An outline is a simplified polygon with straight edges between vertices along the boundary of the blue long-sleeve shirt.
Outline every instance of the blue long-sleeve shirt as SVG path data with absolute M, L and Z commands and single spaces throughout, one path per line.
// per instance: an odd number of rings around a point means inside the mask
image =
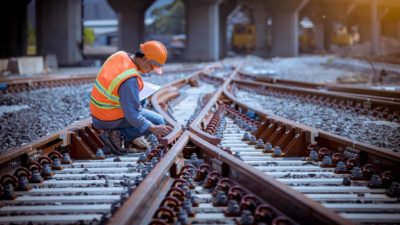
M 92 116 L 92 120 L 94 128 L 103 129 L 114 129 L 120 127 L 124 127 L 128 126 L 124 123 L 124 120 L 128 121 L 131 126 L 138 128 L 140 128 L 140 132 L 144 132 L 148 130 L 152 123 L 143 116 L 141 110 L 146 101 L 140 101 L 139 96 L 139 89 L 137 79 L 136 77 L 132 77 L 123 82 L 120 86 L 118 91 L 120 100 L 121 106 L 123 110 L 125 118 L 119 120 L 111 121 L 103 121 L 96 118 Z

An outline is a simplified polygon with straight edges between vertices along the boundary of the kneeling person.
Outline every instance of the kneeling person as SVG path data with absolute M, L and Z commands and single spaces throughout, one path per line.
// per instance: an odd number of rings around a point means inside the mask
M 122 147 L 122 139 L 129 145 L 133 147 L 145 150 L 148 146 L 139 138 L 152 133 L 163 136 L 170 132 L 172 128 L 166 125 L 162 116 L 155 112 L 143 108 L 144 103 L 139 101 L 139 93 L 143 88 L 143 82 L 140 74 L 154 71 L 160 74 L 162 73 L 161 67 L 165 64 L 167 57 L 167 51 L 164 45 L 157 41 L 149 41 L 140 45 L 140 50 L 133 55 L 122 51 L 120 51 L 110 56 L 103 65 L 95 81 L 94 85 L 90 98 L 90 108 L 94 127 L 102 131 L 100 137 L 104 143 L 110 147 L 111 151 L 115 154 L 123 154 L 125 150 Z

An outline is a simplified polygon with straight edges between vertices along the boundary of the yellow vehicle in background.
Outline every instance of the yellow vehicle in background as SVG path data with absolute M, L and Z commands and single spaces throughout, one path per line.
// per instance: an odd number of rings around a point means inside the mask
M 256 33 L 255 25 L 251 24 L 246 25 L 240 24 L 235 24 L 233 28 L 232 39 L 232 44 L 233 50 L 239 53 L 247 53 L 253 51 L 254 51 L 255 47 Z
M 348 32 L 348 29 L 344 26 L 343 26 L 338 29 L 335 30 L 334 33 L 331 38 L 332 43 L 337 45 L 346 46 L 351 46 L 359 42 L 360 38 L 360 36 L 357 30 L 356 30 L 352 32 Z

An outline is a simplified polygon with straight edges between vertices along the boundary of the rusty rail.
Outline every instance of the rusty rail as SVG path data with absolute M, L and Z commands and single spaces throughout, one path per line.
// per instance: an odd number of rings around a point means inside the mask
M 310 83 L 312 82 L 296 81 L 292 80 L 280 79 L 264 76 L 251 75 L 240 72 L 239 74 L 239 78 L 251 79 L 259 82 L 278 85 L 287 86 L 291 86 L 303 88 L 307 88 L 311 89 L 328 91 L 336 94 L 345 93 L 356 97 L 371 98 L 379 100 L 386 101 L 400 102 L 400 91 L 392 91 L 375 89 L 363 87 L 352 87 L 344 85 L 336 84 Z
M 200 112 L 199 114 L 193 121 L 189 126 L 190 131 L 196 134 L 205 140 L 215 145 L 219 144 L 221 140 L 218 138 L 203 131 L 200 127 L 205 125 L 209 123 L 211 117 L 206 115 L 210 115 L 210 112 L 211 108 L 217 104 L 217 100 L 220 98 L 224 88 L 228 85 L 240 69 L 242 64 L 237 67 L 236 67 L 227 80 L 225 80 L 224 84 L 220 87 L 209 101 Z

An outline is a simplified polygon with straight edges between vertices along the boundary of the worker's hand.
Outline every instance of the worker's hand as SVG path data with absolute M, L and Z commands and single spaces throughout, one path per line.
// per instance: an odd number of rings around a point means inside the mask
M 149 129 L 150 131 L 151 132 L 155 134 L 155 135 L 164 136 L 171 132 L 172 131 L 172 127 L 171 127 L 167 125 L 152 125 L 152 127 L 151 125 Z

